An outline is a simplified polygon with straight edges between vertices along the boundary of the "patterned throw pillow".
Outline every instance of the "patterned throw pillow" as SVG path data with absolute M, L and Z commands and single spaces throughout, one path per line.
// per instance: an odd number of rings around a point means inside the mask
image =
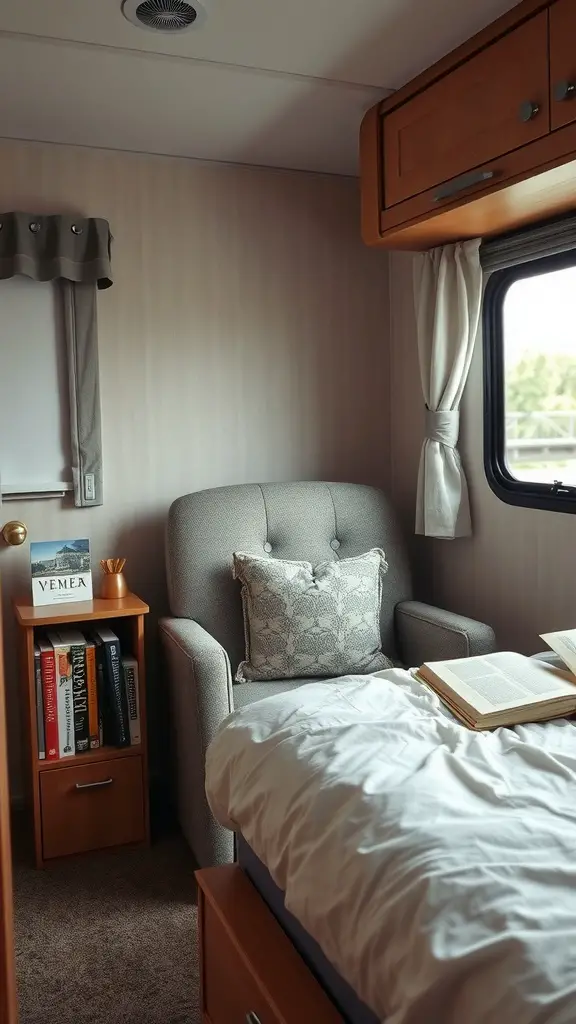
M 383 551 L 375 548 L 363 555 L 346 559 L 323 562 L 315 567 L 304 561 L 289 561 L 235 552 L 233 576 L 241 581 L 247 659 L 241 663 L 236 674 L 236 681 L 252 680 L 257 681 L 313 677 L 336 677 L 348 674 L 373 672 L 392 667 L 392 663 L 381 651 L 380 616 L 383 578 L 388 568 Z

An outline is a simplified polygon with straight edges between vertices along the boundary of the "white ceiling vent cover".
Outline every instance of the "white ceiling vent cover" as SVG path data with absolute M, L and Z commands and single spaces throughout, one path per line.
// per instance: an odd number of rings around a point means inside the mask
M 185 0 L 125 0 L 122 4 L 122 14 L 134 25 L 157 32 L 172 33 L 184 31 L 197 26 L 203 21 L 203 8 L 194 0 L 194 4 Z

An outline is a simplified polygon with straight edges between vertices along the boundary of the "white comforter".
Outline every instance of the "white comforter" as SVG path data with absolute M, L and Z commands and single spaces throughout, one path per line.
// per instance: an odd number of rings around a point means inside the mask
M 229 717 L 210 746 L 207 761 L 207 792 L 215 816 L 231 829 L 239 829 L 286 895 L 286 904 L 364 1001 L 388 1024 L 576 1024 L 576 726 L 564 720 L 476 734 L 457 724 L 435 697 L 403 671 L 394 670 L 371 676 L 318 683 L 250 705 Z

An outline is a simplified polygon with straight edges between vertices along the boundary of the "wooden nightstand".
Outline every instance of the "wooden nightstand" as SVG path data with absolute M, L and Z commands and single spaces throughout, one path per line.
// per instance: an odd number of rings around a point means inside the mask
M 144 636 L 144 617 L 149 607 L 133 594 L 118 600 L 97 599 L 87 602 L 35 607 L 23 602 L 15 602 L 15 613 L 19 628 L 22 716 L 26 743 L 29 793 L 33 816 L 36 863 L 39 868 L 53 858 L 129 843 L 148 843 L 150 835 L 146 725 L 146 702 Z M 106 621 L 119 638 L 122 652 L 136 657 L 138 664 L 141 744 L 121 748 L 106 746 L 54 760 L 38 759 L 34 644 L 40 631 L 73 625 L 77 629 L 89 631 L 96 623 Z

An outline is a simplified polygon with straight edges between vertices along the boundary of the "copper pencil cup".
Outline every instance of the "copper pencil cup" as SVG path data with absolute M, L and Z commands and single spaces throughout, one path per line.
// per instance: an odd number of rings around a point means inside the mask
M 101 582 L 100 595 L 102 599 L 117 599 L 125 597 L 129 592 L 125 577 L 121 571 L 117 573 L 105 573 Z

